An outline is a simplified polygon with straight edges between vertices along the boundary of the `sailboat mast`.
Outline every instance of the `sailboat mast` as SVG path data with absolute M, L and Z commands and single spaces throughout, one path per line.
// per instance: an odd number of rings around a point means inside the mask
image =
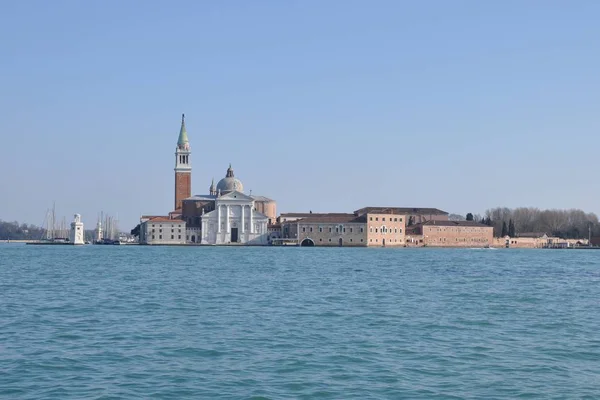
M 49 228 L 50 234 L 50 239 L 53 239 L 55 236 L 55 202 L 53 202 L 53 205 L 51 217 L 51 224 Z

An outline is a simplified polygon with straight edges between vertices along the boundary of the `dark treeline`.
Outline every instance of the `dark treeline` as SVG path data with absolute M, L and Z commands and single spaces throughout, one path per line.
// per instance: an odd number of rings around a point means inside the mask
M 0 220 L 0 240 L 5 240 L 9 239 L 14 240 L 31 240 L 40 239 L 44 233 L 42 228 L 33 225 L 21 224 L 17 222 L 6 222 Z
M 45 229 L 34 225 L 21 224 L 18 222 L 8 222 L 0 220 L 0 240 L 36 240 L 45 239 Z M 84 236 L 86 240 L 91 240 L 94 236 L 94 230 L 85 230 L 85 234 Z
M 600 226 L 597 215 L 593 213 L 587 213 L 579 209 L 559 210 L 556 209 L 544 210 L 526 207 L 511 209 L 503 207 L 486 210 L 485 220 L 490 220 L 493 227 L 495 236 L 503 236 L 508 235 L 513 237 L 528 233 L 544 233 L 553 236 L 569 239 L 587 238 L 589 234 L 589 230 L 591 227 L 592 236 L 600 236 Z

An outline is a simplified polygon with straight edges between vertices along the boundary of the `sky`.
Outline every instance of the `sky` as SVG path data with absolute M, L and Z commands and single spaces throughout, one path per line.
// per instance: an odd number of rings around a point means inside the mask
M 277 200 L 279 212 L 350 212 L 365 206 L 436 207 L 452 213 L 482 213 L 493 207 L 579 208 L 600 214 L 600 188 L 594 177 L 598 163 L 600 116 L 600 1 L 507 0 L 501 1 L 302 0 L 160 1 L 0 0 L 0 219 L 40 225 L 54 201 L 61 217 L 80 213 L 87 228 L 93 228 L 101 211 L 118 217 L 123 231 L 135 227 L 141 214 L 165 214 L 173 209 L 175 148 L 183 112 L 192 151 L 192 193 L 207 194 L 211 178 L 222 179 L 230 162 L 247 191 Z

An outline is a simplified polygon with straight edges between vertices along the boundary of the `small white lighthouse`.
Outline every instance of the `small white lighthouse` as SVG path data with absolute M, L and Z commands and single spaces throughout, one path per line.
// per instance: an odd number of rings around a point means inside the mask
M 75 214 L 73 222 L 71 223 L 71 227 L 69 239 L 72 244 L 77 245 L 84 245 L 84 226 L 81 220 L 81 214 Z

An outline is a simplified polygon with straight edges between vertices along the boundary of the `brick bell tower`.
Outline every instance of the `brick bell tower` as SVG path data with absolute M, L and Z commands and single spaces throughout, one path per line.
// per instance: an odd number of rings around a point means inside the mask
M 191 153 L 185 123 L 185 115 L 182 113 L 182 121 L 175 155 L 176 160 L 175 169 L 175 210 L 178 210 L 182 208 L 182 200 L 191 196 L 191 166 L 189 158 Z

